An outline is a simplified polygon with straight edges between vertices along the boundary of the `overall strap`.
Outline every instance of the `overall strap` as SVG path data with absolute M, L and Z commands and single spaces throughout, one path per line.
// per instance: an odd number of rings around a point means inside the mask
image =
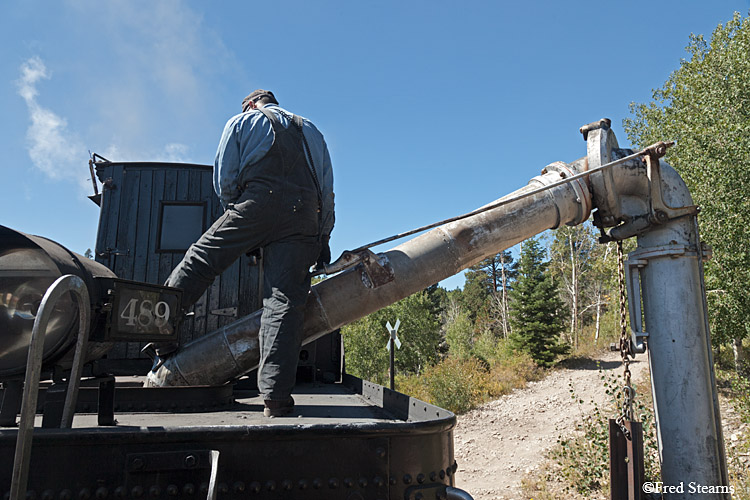
M 275 133 L 277 129 L 281 125 L 278 119 L 275 114 L 270 110 L 262 107 L 254 108 L 261 112 L 270 122 Z
M 306 155 L 308 168 L 316 188 L 318 201 L 318 212 L 320 213 L 322 209 L 322 192 L 317 174 L 311 153 L 311 150 L 304 134 L 302 117 L 294 114 L 289 114 L 281 111 L 287 118 L 299 133 L 302 139 L 304 148 Z

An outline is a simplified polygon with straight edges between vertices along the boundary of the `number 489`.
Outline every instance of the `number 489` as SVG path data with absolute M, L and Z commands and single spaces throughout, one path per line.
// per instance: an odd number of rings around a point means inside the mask
M 126 320 L 126 326 L 134 326 L 137 324 L 143 327 L 147 328 L 153 325 L 160 328 L 166 325 L 169 320 L 170 310 L 169 305 L 163 301 L 159 301 L 154 305 L 151 300 L 145 299 L 139 302 L 137 298 L 131 298 L 122 310 L 120 317 Z

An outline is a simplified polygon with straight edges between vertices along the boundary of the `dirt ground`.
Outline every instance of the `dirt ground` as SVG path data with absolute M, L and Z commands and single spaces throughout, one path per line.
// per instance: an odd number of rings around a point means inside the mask
M 477 500 L 521 499 L 521 480 L 525 474 L 535 471 L 543 461 L 545 452 L 554 446 L 562 429 L 573 426 L 581 417 L 593 409 L 592 400 L 601 408 L 611 399 L 605 394 L 596 360 L 585 360 L 569 368 L 556 369 L 545 378 L 460 416 L 454 433 L 455 455 L 458 466 L 456 477 L 457 486 L 467 491 Z M 623 373 L 618 353 L 607 353 L 600 356 L 599 363 L 605 373 L 614 371 L 619 377 Z M 634 381 L 640 380 L 648 372 L 648 362 L 644 356 L 639 356 L 631 366 Z M 571 398 L 569 383 L 583 404 L 579 404 Z

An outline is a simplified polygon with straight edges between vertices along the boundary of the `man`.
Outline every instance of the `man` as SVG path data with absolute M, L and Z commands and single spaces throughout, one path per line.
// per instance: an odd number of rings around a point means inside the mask
M 279 416 L 293 412 L 294 401 L 291 397 L 302 338 L 303 310 L 310 287 L 309 267 L 317 262 L 318 266 L 330 263 L 329 239 L 334 223 L 333 178 L 330 158 L 323 136 L 312 123 L 281 108 L 272 91 L 255 90 L 242 101 L 242 113 L 231 118 L 225 126 L 217 152 L 214 171 L 214 188 L 226 212 L 188 250 L 183 260 L 172 272 L 165 285 L 183 289 L 183 307 L 187 309 L 194 304 L 216 277 L 244 253 L 263 247 L 264 264 L 263 307 L 259 336 L 260 360 L 258 371 L 258 388 L 264 399 L 266 416 Z

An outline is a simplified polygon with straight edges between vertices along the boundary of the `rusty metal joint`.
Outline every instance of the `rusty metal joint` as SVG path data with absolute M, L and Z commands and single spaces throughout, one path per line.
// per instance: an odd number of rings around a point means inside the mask
M 311 273 L 311 276 L 327 275 L 329 276 L 337 273 L 349 268 L 353 267 L 360 262 L 361 258 L 360 254 L 348 250 L 343 252 L 339 258 L 331 264 L 325 265 L 322 268 L 316 269 Z
M 674 142 L 659 142 L 650 146 L 644 150 L 645 154 L 644 158 L 647 166 L 647 175 L 649 183 L 649 208 L 648 221 L 654 225 L 660 225 L 678 217 L 697 215 L 699 211 L 698 205 L 688 205 L 681 207 L 673 207 L 668 205 L 664 199 L 662 193 L 662 179 L 659 158 L 665 154 L 667 148 L 674 144 Z
M 313 276 L 324 275 L 331 275 L 345 270 L 357 266 L 361 268 L 363 283 L 369 288 L 376 288 L 384 284 L 394 280 L 394 273 L 387 259 L 384 255 L 377 255 L 370 250 L 365 248 L 352 251 L 344 251 L 340 257 L 333 263 L 322 268 L 314 270 L 311 274 Z
M 673 141 L 665 142 L 667 141 L 660 141 L 649 146 L 644 149 L 644 153 L 653 158 L 660 158 L 664 156 L 668 148 L 673 146 L 676 143 Z
M 387 257 L 383 255 L 380 257 L 369 250 L 364 250 L 359 252 L 362 268 L 362 280 L 366 287 L 371 288 L 376 288 L 394 280 L 395 278 L 393 270 L 388 261 Z

